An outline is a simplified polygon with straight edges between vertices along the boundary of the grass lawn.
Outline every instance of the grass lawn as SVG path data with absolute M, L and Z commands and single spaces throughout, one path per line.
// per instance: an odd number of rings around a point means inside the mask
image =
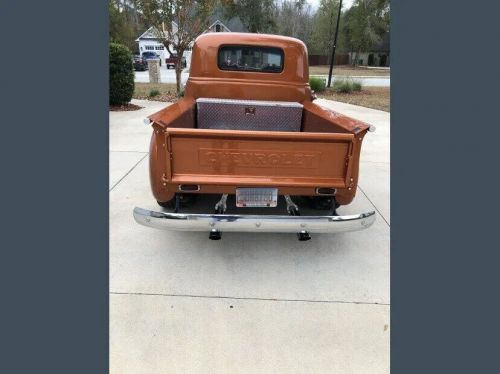
M 164 83 L 135 83 L 135 88 L 133 96 L 134 99 L 161 101 L 169 102 L 177 100 L 176 88 L 176 84 Z M 159 94 L 155 96 L 150 96 L 151 91 L 158 90 Z
M 317 97 L 357 105 L 380 110 L 390 112 L 390 87 L 364 87 L 360 92 L 344 93 L 337 93 L 330 89 L 327 89 L 323 92 L 317 93 Z
M 333 75 L 354 76 L 390 76 L 390 69 L 371 69 L 364 67 L 357 67 L 355 68 L 349 65 L 343 65 L 339 66 L 334 66 Z M 309 66 L 309 75 L 328 75 L 329 71 L 329 65 L 319 65 L 317 66 Z

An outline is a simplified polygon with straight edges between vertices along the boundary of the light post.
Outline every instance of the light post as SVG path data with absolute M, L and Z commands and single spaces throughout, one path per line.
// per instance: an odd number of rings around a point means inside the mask
M 336 48 L 338 32 L 340 19 L 342 4 L 342 0 L 340 0 L 338 14 L 336 27 L 333 44 L 332 53 L 330 64 L 328 82 L 327 87 L 331 87 L 331 84 L 332 76 L 334 59 Z

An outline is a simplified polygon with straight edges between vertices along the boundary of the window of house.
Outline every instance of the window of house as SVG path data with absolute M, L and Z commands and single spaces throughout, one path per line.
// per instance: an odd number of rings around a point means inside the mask
M 217 32 L 221 32 L 222 30 L 221 31 L 221 26 L 220 24 L 216 24 L 215 27 L 215 31 Z
M 280 48 L 255 46 L 223 46 L 219 48 L 218 57 L 218 65 L 221 70 L 244 71 L 248 71 L 274 73 L 279 73 L 283 71 L 284 53 Z
M 146 45 L 145 48 L 147 50 L 154 50 L 154 46 L 148 45 Z
M 155 49 L 158 50 L 164 50 L 164 46 L 163 45 L 161 46 L 156 46 Z

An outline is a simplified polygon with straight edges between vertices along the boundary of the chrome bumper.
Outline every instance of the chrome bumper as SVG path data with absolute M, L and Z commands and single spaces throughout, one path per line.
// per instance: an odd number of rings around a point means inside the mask
M 355 215 L 337 216 L 293 216 L 271 215 L 241 215 L 219 214 L 197 214 L 169 213 L 152 211 L 136 207 L 133 212 L 134 218 L 139 224 L 153 228 L 186 231 L 209 231 L 216 230 L 222 232 L 271 232 L 294 233 L 306 231 L 310 233 L 335 233 L 361 230 L 367 228 L 375 222 L 375 211 Z

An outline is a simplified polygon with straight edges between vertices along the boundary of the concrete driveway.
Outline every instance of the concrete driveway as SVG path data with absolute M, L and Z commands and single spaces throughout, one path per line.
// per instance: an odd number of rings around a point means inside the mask
M 366 136 L 362 153 L 359 189 L 353 204 L 338 209 L 342 215 L 376 209 L 378 216 L 373 226 L 364 231 L 334 235 L 313 235 L 309 242 L 299 242 L 294 234 L 264 234 L 224 233 L 221 241 L 209 241 L 207 233 L 196 233 L 158 231 L 136 224 L 131 214 L 134 206 L 159 210 L 149 188 L 147 153 L 151 129 L 143 124 L 142 119 L 166 105 L 162 103 L 135 100 L 145 109 L 133 112 L 110 112 L 110 370 L 114 373 L 388 373 L 390 328 L 389 257 L 389 153 L 390 113 L 319 99 L 320 104 L 376 125 L 377 131 Z M 201 199 L 200 204 L 209 206 L 209 199 Z

